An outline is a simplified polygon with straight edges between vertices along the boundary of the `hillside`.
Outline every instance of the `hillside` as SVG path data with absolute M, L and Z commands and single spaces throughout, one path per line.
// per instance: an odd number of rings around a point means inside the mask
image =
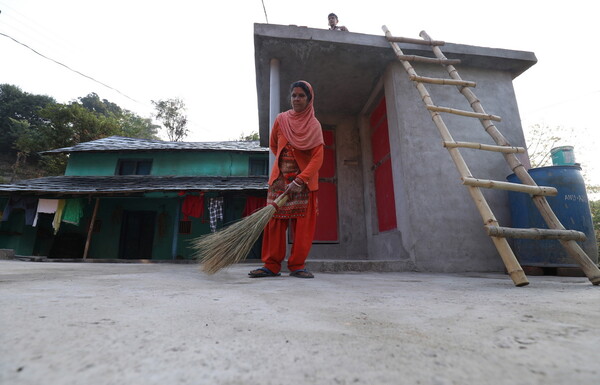
M 9 155 L 1 154 L 0 157 L 0 183 L 5 184 L 10 183 L 14 173 L 14 168 L 15 158 Z M 34 164 L 30 164 L 26 162 L 26 163 L 20 165 L 15 177 L 15 181 L 20 180 L 35 178 L 39 177 L 44 176 L 40 171 L 39 167 Z

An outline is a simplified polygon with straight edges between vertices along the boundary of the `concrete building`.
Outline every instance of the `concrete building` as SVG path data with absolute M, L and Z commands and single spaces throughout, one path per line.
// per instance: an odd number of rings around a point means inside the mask
M 326 145 L 326 158 L 319 196 L 320 213 L 330 217 L 324 225 L 331 233 L 318 239 L 308 260 L 385 261 L 389 268 L 396 270 L 414 269 L 441 272 L 480 271 L 502 271 L 503 264 L 492 242 L 483 229 L 481 218 L 466 190 L 417 91 L 383 35 L 378 36 L 290 26 L 255 24 L 255 60 L 261 144 L 267 145 L 269 130 L 278 112 L 289 109 L 288 88 L 293 81 L 301 79 L 311 83 L 315 91 L 315 112 L 324 129 Z M 513 146 L 524 146 L 525 142 L 512 80 L 536 63 L 535 54 L 528 52 L 447 43 L 441 48 L 448 58 L 462 60 L 457 67 L 462 79 L 477 82 L 476 93 L 488 113 L 503 117 L 497 127 Z M 500 154 L 466 150 L 461 152 L 475 177 L 502 181 L 512 172 Z M 443 116 L 455 140 L 494 144 L 477 120 L 454 116 Z M 432 85 L 427 88 L 438 105 L 465 110 L 471 110 L 465 98 L 454 87 Z M 485 191 L 485 196 L 502 226 L 510 226 L 509 204 L 506 191 Z M 444 68 L 439 64 L 414 64 L 421 76 L 448 77 Z M 400 42 L 404 54 L 434 57 L 429 47 Z M 528 167 L 527 155 L 520 160 Z

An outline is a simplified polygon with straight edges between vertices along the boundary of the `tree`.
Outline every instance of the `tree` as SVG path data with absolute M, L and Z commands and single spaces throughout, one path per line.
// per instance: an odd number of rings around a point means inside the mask
M 119 119 L 120 123 L 120 131 L 118 135 L 126 137 L 146 139 L 158 139 L 158 130 L 160 126 L 153 123 L 151 118 L 143 118 L 129 111 L 125 110 Z
M 185 108 L 184 102 L 177 98 L 172 99 L 162 100 L 157 101 L 151 100 L 156 110 L 155 117 L 161 121 L 167 132 L 168 139 L 171 141 L 179 141 L 187 135 L 188 131 L 186 128 L 187 122 L 187 118 L 184 114 Z
M 239 138 L 238 141 L 257 141 L 260 139 L 259 134 L 258 132 L 254 131 L 252 131 L 249 135 L 245 135 L 243 132 L 241 133 Z
M 135 138 L 150 139 L 158 139 L 157 133 L 160 126 L 153 124 L 151 118 L 143 118 L 132 112 L 124 109 L 113 103 L 105 99 L 100 99 L 96 93 L 91 93 L 86 96 L 78 99 L 81 105 L 91 112 L 109 118 L 115 118 L 119 123 L 119 129 L 115 131 L 112 135 L 116 135 Z
M 98 139 L 113 135 L 156 140 L 159 126 L 153 123 L 151 118 L 143 118 L 93 93 L 66 104 L 58 103 L 52 97 L 25 93 L 17 86 L 6 84 L 0 84 L 0 153 L 3 161 L 13 163 L 12 181 L 19 176 L 41 176 L 50 174 L 55 175 L 62 173 L 66 164 L 66 155 L 40 156 L 39 152 L 51 149 L 70 146 L 86 141 Z
M 573 129 L 565 129 L 558 126 L 554 127 L 550 127 L 546 125 L 534 124 L 525 132 L 526 136 L 527 148 L 532 169 L 551 165 L 551 149 L 556 147 L 561 142 L 563 138 L 567 137 L 571 138 L 574 134 Z
M 84 97 L 80 97 L 79 101 L 82 106 L 88 110 L 105 116 L 119 116 L 123 114 L 123 109 L 114 103 L 110 102 L 105 99 L 100 100 L 99 96 L 93 92 Z
M 598 240 L 600 240 L 600 201 L 591 201 L 590 204 L 590 208 L 592 216 L 593 226 L 595 230 L 596 238 Z M 600 247 L 598 251 L 600 258 Z
M 35 135 L 37 142 L 36 152 L 52 149 L 73 146 L 80 143 L 99 139 L 117 134 L 121 127 L 118 119 L 112 116 L 106 116 L 90 111 L 77 101 L 70 104 L 64 104 L 56 103 L 48 106 L 39 112 L 47 120 L 47 124 L 37 128 L 36 132 L 30 132 L 26 135 Z M 66 167 L 66 157 L 54 154 L 42 156 L 40 160 L 48 173 L 54 175 L 62 174 Z M 21 139 L 17 143 L 17 148 L 23 143 L 31 144 L 31 140 Z
M 558 126 L 551 127 L 546 125 L 535 124 L 529 127 L 525 134 L 530 162 L 532 168 L 546 167 L 552 165 L 551 156 L 551 151 L 553 148 L 567 144 L 578 144 L 577 149 L 580 154 L 594 154 L 595 148 L 589 146 L 596 145 L 588 140 L 580 139 L 586 137 L 584 131 L 571 128 L 566 128 Z M 589 178 L 588 171 L 595 166 L 589 162 L 586 164 L 582 164 L 582 173 L 588 193 L 595 193 L 600 190 L 600 186 L 594 184 Z
M 43 119 L 38 112 L 48 105 L 56 102 L 53 98 L 48 96 L 31 94 L 24 92 L 17 86 L 6 84 L 0 84 L 0 153 L 14 156 L 17 151 L 13 146 L 20 134 L 24 126 L 18 122 L 27 122 L 27 127 L 35 128 L 46 123 Z

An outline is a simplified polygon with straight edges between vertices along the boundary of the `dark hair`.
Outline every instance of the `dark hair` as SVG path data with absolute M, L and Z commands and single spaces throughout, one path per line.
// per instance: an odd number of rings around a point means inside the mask
M 304 82 L 300 81 L 295 81 L 290 87 L 290 95 L 293 90 L 293 89 L 297 87 L 302 88 L 307 95 L 307 99 L 309 102 L 312 98 L 312 95 L 310 91 L 308 86 Z
M 328 16 L 328 18 L 332 16 L 336 18 L 337 21 L 338 17 L 335 13 L 330 13 Z

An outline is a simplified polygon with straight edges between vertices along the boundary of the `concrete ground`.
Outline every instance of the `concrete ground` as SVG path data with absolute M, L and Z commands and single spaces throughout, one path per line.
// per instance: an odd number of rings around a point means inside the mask
M 300 279 L 287 276 L 250 280 L 246 275 L 253 265 L 238 265 L 210 277 L 198 271 L 195 265 L 159 264 L 45 263 L 4 260 L 0 262 L 0 384 L 98 385 L 149 384 L 423 384 L 427 385 L 464 384 L 598 384 L 600 380 L 600 288 L 579 277 L 533 276 L 528 287 L 516 288 L 505 274 L 352 273 L 317 273 L 315 279 Z

